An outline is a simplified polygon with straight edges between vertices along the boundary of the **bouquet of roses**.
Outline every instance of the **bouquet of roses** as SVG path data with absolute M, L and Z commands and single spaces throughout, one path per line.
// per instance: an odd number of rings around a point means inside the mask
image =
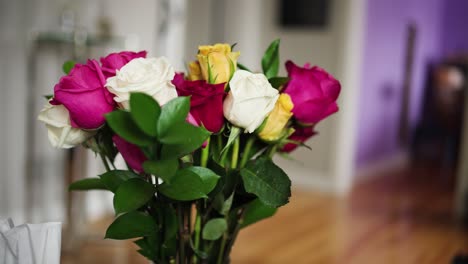
M 114 193 L 113 203 L 117 217 L 107 230 L 106 239 L 135 239 L 140 253 L 155 263 L 229 263 L 229 253 L 240 230 L 246 226 L 273 215 L 277 208 L 287 203 L 291 193 L 291 183 L 284 171 L 273 163 L 272 158 L 276 152 L 290 152 L 314 135 L 314 126 L 320 121 L 338 110 L 336 100 L 340 91 L 340 84 L 335 78 L 319 67 L 299 67 L 290 61 L 286 62 L 287 77 L 279 77 L 279 40 L 275 40 L 267 49 L 262 59 L 263 73 L 254 73 L 237 62 L 240 53 L 227 44 L 200 46 L 196 60 L 188 65 L 189 74 L 176 73 L 166 58 L 146 58 L 146 52 L 127 52 L 113 53 L 97 61 L 89 59 L 86 64 L 64 63 L 65 74 L 54 88 L 54 93 L 38 118 L 47 125 L 49 141 L 54 147 L 69 148 L 82 144 L 100 156 L 107 171 L 98 177 L 79 180 L 70 186 L 70 190 L 104 189 Z M 127 165 L 127 169 L 117 169 L 113 161 L 120 152 Z

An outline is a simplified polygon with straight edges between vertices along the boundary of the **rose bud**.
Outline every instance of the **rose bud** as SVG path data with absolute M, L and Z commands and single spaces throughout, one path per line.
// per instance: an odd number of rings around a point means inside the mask
M 52 146 L 58 148 L 71 148 L 76 146 L 84 142 L 94 135 L 96 133 L 93 131 L 85 131 L 71 126 L 69 114 L 68 110 L 62 105 L 52 105 L 49 102 L 41 111 L 38 117 L 38 120 L 44 122 L 48 131 L 48 138 Z
M 292 110 L 294 106 L 289 95 L 284 93 L 279 96 L 274 108 L 267 118 L 266 118 L 265 122 L 258 135 L 262 140 L 269 141 L 275 141 L 286 135 L 287 131 L 285 128 L 288 122 L 292 116 Z
M 267 115 L 272 111 L 279 96 L 278 91 L 274 89 L 263 74 L 254 74 L 244 70 L 240 70 L 235 72 L 230 84 L 230 90 L 224 101 L 223 107 L 224 111 L 224 116 L 234 125 L 245 129 L 246 132 L 251 133 L 261 125 Z
M 294 104 L 293 114 L 296 120 L 304 125 L 312 125 L 317 123 L 332 114 L 338 111 L 338 107 L 336 101 L 340 92 L 341 87 L 339 82 L 331 75 L 324 70 L 316 66 L 311 68 L 307 65 L 303 68 L 299 67 L 289 60 L 286 64 L 286 67 L 290 80 L 287 84 L 284 90 L 284 93 L 289 94 Z
M 153 97 L 160 105 L 164 105 L 171 100 L 177 97 L 177 92 L 174 85 L 171 82 L 175 74 L 174 70 L 165 57 L 158 58 L 137 58 L 132 60 L 120 69 L 116 74 L 116 76 L 108 78 L 107 81 L 106 86 L 111 93 L 115 95 L 114 100 L 124 108 L 129 110 L 129 105 L 130 93 L 135 92 L 139 92 L 147 94 Z
M 231 52 L 231 46 L 228 44 L 216 44 L 212 46 L 199 46 L 199 53 L 197 56 L 201 70 L 202 75 L 204 80 L 205 80 L 209 83 L 216 84 L 229 82 L 230 78 L 236 70 L 237 66 L 237 59 L 241 52 Z

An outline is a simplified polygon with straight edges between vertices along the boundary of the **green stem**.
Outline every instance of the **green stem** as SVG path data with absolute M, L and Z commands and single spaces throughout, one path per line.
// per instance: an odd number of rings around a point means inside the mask
M 204 147 L 206 148 L 202 148 L 201 159 L 201 165 L 202 167 L 206 167 L 208 162 L 210 147 L 210 138 L 211 138 L 210 136 L 207 140 L 207 145 Z
M 237 137 L 234 142 L 232 154 L 231 165 L 232 170 L 237 168 L 239 153 L 240 141 L 239 137 Z
M 111 171 L 111 170 L 109 166 L 105 156 L 101 153 L 99 154 L 104 165 L 106 169 L 106 171 Z
M 182 206 L 179 202 L 179 204 L 177 204 L 177 212 L 179 219 L 179 249 L 178 254 L 179 258 L 178 263 L 185 263 L 185 233 L 184 220 L 184 216 L 182 208 Z
M 226 158 L 229 151 L 229 149 L 225 149 L 227 150 L 224 150 L 224 153 L 223 151 L 220 159 L 220 163 L 224 168 L 226 164 L 225 165 L 226 161 Z
M 222 134 L 218 134 L 220 135 L 217 135 L 217 143 L 218 153 L 221 153 L 222 149 Z
M 273 157 L 277 150 L 277 145 L 272 146 L 270 149 L 269 149 L 267 154 L 269 158 L 273 158 Z
M 114 171 L 115 170 L 117 169 L 114 163 L 114 162 L 111 161 L 109 157 L 108 160 L 110 164 Z
M 228 238 L 226 232 L 223 236 L 220 247 L 217 260 L 217 264 L 222 264 L 224 259 L 224 251 L 226 246 L 227 238 Z
M 238 214 L 238 220 L 235 228 L 229 242 L 227 246 L 227 250 L 226 254 L 229 255 L 236 239 L 238 235 L 242 225 L 244 221 L 245 209 L 246 208 L 241 208 Z
M 190 203 L 189 205 L 185 206 L 184 207 L 184 211 L 186 215 L 185 218 L 185 224 L 184 224 L 186 228 L 185 237 L 186 235 L 186 242 L 185 244 L 187 252 L 187 261 L 188 263 L 193 256 L 193 250 L 191 250 L 190 244 L 190 240 L 192 232 L 192 218 L 191 209 L 192 207 Z
M 252 137 L 249 137 L 245 146 L 245 147 L 240 164 L 240 168 L 243 168 L 249 160 L 250 156 L 250 152 L 253 145 L 256 139 L 256 137 L 254 136 L 250 136 Z
M 197 208 L 197 212 L 194 229 L 195 235 L 195 237 L 194 246 L 197 251 L 199 248 L 200 241 L 201 227 L 201 212 L 199 212 L 199 208 Z M 196 263 L 198 262 L 198 258 L 196 254 L 195 255 L 193 259 L 194 263 Z

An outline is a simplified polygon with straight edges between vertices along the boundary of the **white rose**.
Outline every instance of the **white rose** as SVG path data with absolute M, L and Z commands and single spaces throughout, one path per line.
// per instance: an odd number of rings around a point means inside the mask
M 107 79 L 106 88 L 115 95 L 114 100 L 126 109 L 129 109 L 129 100 L 131 92 L 140 92 L 148 94 L 158 101 L 159 105 L 163 105 L 177 96 L 177 92 L 172 82 L 175 72 L 173 68 L 165 57 L 158 58 L 137 58 L 132 60 L 121 68 L 122 69 L 116 71 L 116 75 Z
M 49 102 L 41 111 L 38 117 L 38 120 L 44 122 L 48 131 L 48 137 L 50 142 L 53 147 L 60 148 L 71 148 L 84 142 L 96 133 L 92 131 L 85 131 L 71 126 L 68 110 L 62 105 L 51 105 Z
M 251 133 L 255 131 L 255 129 L 261 125 L 267 115 L 272 111 L 279 96 L 278 90 L 274 89 L 263 74 L 255 74 L 242 70 L 238 70 L 234 74 L 230 82 L 230 91 L 225 100 L 223 105 L 224 115 L 231 123 L 239 127 L 247 129 L 244 131 Z

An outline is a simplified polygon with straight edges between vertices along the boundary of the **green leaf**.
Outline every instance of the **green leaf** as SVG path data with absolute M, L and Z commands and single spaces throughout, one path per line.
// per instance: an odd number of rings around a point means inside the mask
M 54 96 L 55 95 L 44 95 L 44 97 L 47 101 L 51 100 Z
M 234 192 L 227 198 L 229 199 L 225 200 L 220 211 L 219 212 L 223 215 L 227 215 L 229 212 L 232 206 L 233 201 L 234 197 Z
M 228 58 L 229 62 L 230 70 L 230 74 L 228 82 L 231 80 L 236 70 L 236 68 L 237 64 L 233 62 L 230 58 Z
M 287 77 L 273 77 L 268 80 L 272 86 L 273 87 L 277 89 L 278 89 L 289 81 L 289 78 Z
M 98 190 L 107 190 L 107 187 L 103 184 L 99 178 L 84 178 L 86 179 L 79 180 L 72 183 L 69 187 L 69 191 L 79 191 Z
M 137 209 L 146 204 L 153 196 L 156 191 L 155 187 L 151 184 L 140 178 L 136 178 L 134 179 L 130 179 L 121 184 L 115 193 L 113 201 L 114 207 L 117 214 L 132 211 Z
M 184 121 L 180 123 L 176 123 L 169 127 L 167 133 L 166 133 L 158 138 L 160 142 L 164 144 L 183 145 L 190 145 L 194 142 L 199 142 L 203 143 L 209 136 L 211 133 L 202 127 L 198 127 L 187 123 L 184 119 Z M 200 147 L 202 144 L 199 144 Z
M 190 97 L 178 97 L 165 104 L 162 108 L 161 113 L 159 119 L 157 123 L 157 129 L 158 139 L 164 138 L 168 133 L 173 125 L 185 122 L 185 121 L 190 109 Z
M 208 240 L 216 240 L 220 238 L 224 233 L 227 229 L 227 223 L 225 219 L 223 218 L 216 218 L 208 221 L 205 225 L 203 229 L 202 234 L 203 239 Z
M 191 248 L 198 257 L 204 260 L 209 258 L 211 256 L 206 252 L 201 250 L 195 247 L 192 240 L 190 240 L 190 246 Z
M 145 213 L 136 211 L 133 211 L 122 215 L 115 220 L 109 227 L 106 232 L 105 238 L 115 239 L 122 240 L 153 235 L 157 230 L 157 226 L 155 222 L 151 216 Z
M 215 188 L 217 183 L 220 178 L 220 176 L 216 174 L 216 173 L 209 169 L 204 167 L 203 167 L 194 166 L 186 168 L 186 169 L 193 172 L 198 175 L 201 179 L 203 183 L 204 189 L 204 193 L 208 194 L 209 193 Z
M 231 46 L 231 51 L 233 51 L 235 47 L 235 45 L 236 47 L 238 43 L 236 42 L 237 43 L 233 43 Z
M 204 183 L 198 175 L 192 171 L 188 169 L 183 169 L 178 171 L 171 181 L 171 184 L 164 183 L 159 187 L 159 191 L 166 196 L 172 199 L 182 201 L 187 201 L 194 200 L 207 197 L 207 193 L 205 192 L 205 188 Z
M 241 228 L 242 228 L 246 227 L 259 221 L 272 216 L 276 213 L 277 209 L 278 208 L 270 207 L 264 204 L 258 199 L 256 199 L 248 204 L 245 209 L 243 223 L 242 221 Z
M 279 49 L 280 39 L 275 39 L 270 45 L 265 52 L 263 57 L 262 60 L 262 68 L 264 73 L 268 79 L 274 77 L 278 74 L 279 66 Z
M 237 63 L 237 68 L 241 70 L 245 70 L 251 72 L 252 72 L 249 68 L 244 65 L 240 63 Z
M 62 66 L 62 69 L 64 73 L 68 75 L 70 72 L 74 67 L 76 63 L 77 62 L 73 61 L 69 60 L 70 61 L 66 61 Z
M 144 256 L 150 261 L 155 260 L 158 256 L 158 250 L 160 246 L 159 236 L 155 235 L 151 236 L 148 236 L 134 242 L 134 243 L 140 247 L 140 250 L 138 250 L 139 253 Z
M 142 131 L 151 136 L 157 136 L 157 125 L 158 119 L 161 113 L 161 108 L 156 100 L 150 96 L 146 94 L 142 93 L 132 93 L 130 96 L 130 110 L 132 118 Z
M 213 76 L 212 69 L 212 65 L 210 63 L 210 56 L 205 57 L 207 58 L 208 77 L 208 83 L 213 84 L 215 83 L 216 79 L 217 76 Z
M 230 133 L 226 146 L 222 149 L 221 153 L 228 150 L 230 146 L 234 143 L 235 139 L 240 135 L 242 131 L 241 128 L 233 126 L 232 125 L 230 132 Z
M 197 149 L 199 149 L 208 138 L 210 136 L 210 132 L 205 129 L 200 127 L 196 127 L 192 126 L 190 134 L 184 134 L 186 138 L 181 144 L 165 144 L 162 146 L 161 155 L 163 159 L 170 159 L 179 158 L 191 153 Z M 192 125 L 186 124 L 190 126 Z M 189 130 L 184 130 L 187 131 Z
M 247 164 L 247 166 L 240 171 L 240 173 L 244 183 L 245 190 L 249 193 L 255 194 L 265 205 L 276 208 L 287 203 L 291 194 L 291 181 L 284 171 L 273 163 L 270 158 L 262 157 Z
M 176 173 L 178 169 L 179 165 L 179 163 L 178 159 L 166 159 L 168 160 L 147 161 L 143 163 L 143 168 L 145 172 L 156 176 L 160 178 L 165 182 L 170 184 L 171 180 Z
M 113 170 L 105 173 L 101 175 L 99 175 L 100 178 L 102 183 L 111 191 L 115 193 L 121 184 L 126 181 L 130 179 L 137 178 L 139 178 L 139 176 L 131 171 L 125 170 Z
M 216 210 L 218 212 L 222 215 L 227 215 L 231 209 L 234 196 L 234 191 L 225 201 L 223 193 L 218 193 L 214 199 L 213 202 L 213 206 Z
M 107 122 L 114 132 L 127 141 L 136 145 L 141 146 L 148 146 L 153 143 L 153 139 L 145 134 L 144 132 L 140 130 L 133 120 L 130 113 L 122 110 L 117 110 L 105 115 Z

